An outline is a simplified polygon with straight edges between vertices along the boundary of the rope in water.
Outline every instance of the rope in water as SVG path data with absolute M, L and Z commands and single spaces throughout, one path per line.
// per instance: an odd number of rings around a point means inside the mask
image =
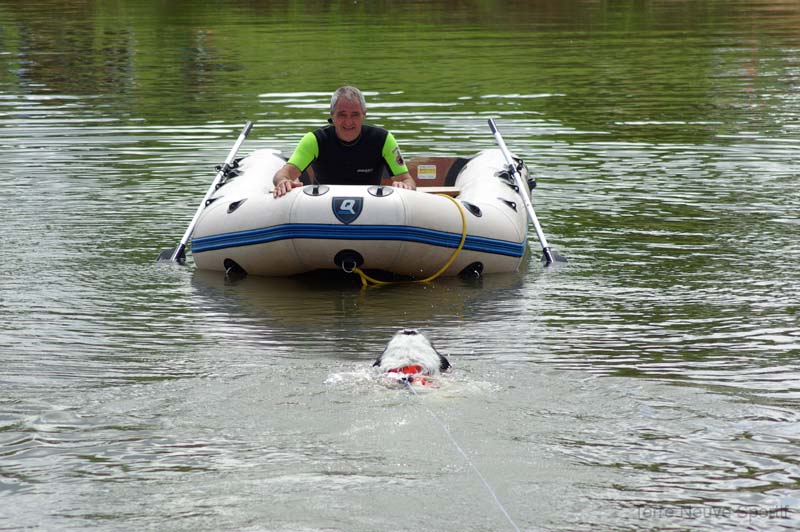
M 466 217 L 463 209 L 460 203 L 452 197 L 444 194 L 436 194 L 446 198 L 454 203 L 458 209 L 462 223 L 462 227 L 461 238 L 458 246 L 447 262 L 434 274 L 424 279 L 409 281 L 382 281 L 372 278 L 356 266 L 351 271 L 358 274 L 362 282 L 362 287 L 387 285 L 405 283 L 427 283 L 437 278 L 449 268 L 455 260 L 463 248 L 466 238 L 467 230 Z
M 445 424 L 440 419 L 430 408 L 423 404 L 423 406 L 431 416 L 440 426 L 458 452 L 470 467 L 476 474 L 493 499 L 495 503 L 516 532 L 520 532 L 520 529 L 510 515 L 500 500 L 495 491 L 477 468 L 469 458 L 465 452 L 455 439 Z M 418 397 L 419 396 L 410 382 L 404 381 L 409 390 Z

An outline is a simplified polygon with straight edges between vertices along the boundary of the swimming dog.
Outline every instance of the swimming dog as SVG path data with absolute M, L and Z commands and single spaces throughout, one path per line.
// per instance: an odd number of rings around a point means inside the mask
M 406 384 L 415 384 L 429 385 L 433 383 L 430 378 L 435 376 L 451 367 L 449 361 L 435 349 L 431 343 L 425 336 L 415 329 L 402 329 L 393 336 L 382 353 L 375 361 L 373 365 L 384 371 L 386 376 Z

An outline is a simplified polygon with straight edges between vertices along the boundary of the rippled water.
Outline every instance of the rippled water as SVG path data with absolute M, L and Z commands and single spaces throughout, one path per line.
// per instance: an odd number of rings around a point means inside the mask
M 0 530 L 335 530 L 795 530 L 799 525 L 800 273 L 800 158 L 800 10 L 795 2 L 733 2 L 335 3 L 122 3 L 0 2 L 0 150 L 7 180 L 0 267 Z M 428 284 L 359 291 L 358 282 L 250 278 L 230 283 L 218 275 L 154 263 L 158 250 L 176 244 L 246 118 L 257 123 L 241 154 L 264 146 L 289 151 L 304 132 L 322 123 L 329 93 L 344 81 L 366 88 L 370 121 L 392 129 L 408 156 L 442 153 L 467 155 L 494 144 L 485 119 L 495 117 L 507 142 L 540 178 L 533 200 L 550 243 L 571 262 L 543 270 L 535 235 L 531 232 L 532 257 L 518 274 L 488 276 L 479 283 L 448 279 Z M 455 366 L 438 389 L 417 395 L 378 384 L 368 366 L 399 327 L 421 327 Z

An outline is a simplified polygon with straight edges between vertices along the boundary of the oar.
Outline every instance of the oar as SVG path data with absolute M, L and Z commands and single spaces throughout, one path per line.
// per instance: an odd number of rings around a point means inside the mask
M 489 118 L 488 123 L 507 162 L 511 169 L 511 172 L 519 189 L 519 193 L 523 200 L 530 220 L 534 226 L 544 254 L 543 258 L 546 262 L 546 267 L 556 261 L 561 262 L 567 262 L 567 259 L 558 254 L 555 250 L 551 249 L 548 244 L 532 205 L 529 196 L 525 191 L 527 187 L 516 167 L 512 157 L 500 133 L 497 128 L 493 119 Z
M 224 176 L 229 169 L 240 147 L 249 133 L 253 124 L 251 121 L 247 121 L 237 140 L 217 174 L 214 180 L 205 195 L 187 229 L 176 248 L 169 248 L 162 250 L 157 259 L 160 262 L 182 262 L 185 258 L 185 251 L 187 244 L 201 213 L 204 209 L 208 200 L 215 191 Z

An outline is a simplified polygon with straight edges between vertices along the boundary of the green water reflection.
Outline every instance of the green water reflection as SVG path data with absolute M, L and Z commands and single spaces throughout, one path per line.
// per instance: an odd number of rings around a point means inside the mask
M 800 10 L 796 2 L 720 1 L 694 2 L 255 2 L 1 2 L 0 83 L 4 92 L 34 95 L 92 97 L 94 108 L 121 118 L 137 118 L 164 124 L 266 116 L 296 120 L 319 116 L 319 109 L 290 110 L 260 101 L 258 94 L 326 92 L 346 81 L 381 94 L 374 102 L 388 100 L 395 104 L 446 104 L 468 114 L 499 108 L 496 96 L 517 95 L 522 97 L 500 102 L 500 110 L 524 116 L 543 116 L 576 130 L 645 141 L 676 136 L 695 140 L 757 124 L 781 131 L 780 113 L 752 112 L 753 107 L 780 107 L 786 104 L 782 89 L 791 90 L 791 80 L 774 81 L 774 74 L 794 65 L 783 48 L 797 45 Z

